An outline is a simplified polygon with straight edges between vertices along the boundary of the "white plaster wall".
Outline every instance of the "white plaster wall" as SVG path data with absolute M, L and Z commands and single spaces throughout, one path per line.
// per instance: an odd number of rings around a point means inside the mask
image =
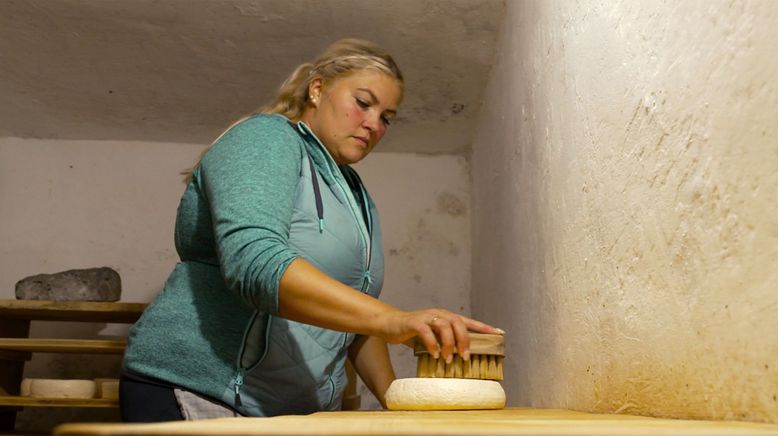
M 3 224 L 0 229 L 0 298 L 14 298 L 14 285 L 20 278 L 39 273 L 51 273 L 73 268 L 109 266 L 120 272 L 123 286 L 122 302 L 148 302 L 156 295 L 177 261 L 172 234 L 178 202 L 184 186 L 178 173 L 194 162 L 204 146 L 188 144 L 109 141 L 73 141 L 0 138 L 0 200 Z M 469 169 L 465 158 L 449 156 L 426 156 L 376 152 L 357 167 L 381 212 L 386 262 L 386 277 L 382 299 L 406 309 L 437 306 L 465 314 L 469 313 L 470 224 Z M 119 363 L 111 361 L 90 366 L 87 358 L 72 356 L 36 355 L 28 366 L 27 376 L 87 377 L 96 366 L 109 377 Z M 126 327 L 121 325 L 52 323 L 33 323 L 33 336 L 83 337 L 125 335 Z M 415 371 L 415 359 L 405 346 L 392 346 L 391 353 L 398 376 L 410 377 Z M 42 409 L 31 412 L 26 422 L 33 422 L 53 413 Z M 379 407 L 374 398 L 362 388 L 364 408 Z
M 774 56 L 778 33 L 778 1 L 605 2 L 590 0 L 509 1 L 473 149 L 473 314 L 490 319 L 508 331 L 505 387 L 511 404 L 691 418 L 734 419 L 778 422 L 778 186 L 778 57 Z
M 3 224 L 0 228 L 0 298 L 14 298 L 14 285 L 20 278 L 39 273 L 51 273 L 74 268 L 109 266 L 120 272 L 123 288 L 122 301 L 147 302 L 158 292 L 177 260 L 172 235 L 177 205 L 183 189 L 179 172 L 191 165 L 202 147 L 186 144 L 101 141 L 59 141 L 11 138 L 1 138 L 0 143 L 0 200 Z

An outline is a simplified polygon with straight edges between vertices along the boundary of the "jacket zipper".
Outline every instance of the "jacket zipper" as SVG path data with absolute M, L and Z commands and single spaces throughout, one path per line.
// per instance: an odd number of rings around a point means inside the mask
M 243 379 L 245 372 L 243 368 L 239 368 L 238 373 L 234 380 L 235 404 L 237 407 L 241 407 L 242 403 L 240 397 L 240 389 L 243 384 Z
M 255 310 L 252 314 L 250 319 L 244 330 L 243 337 L 241 341 L 241 346 L 237 358 L 237 375 L 233 378 L 234 388 L 234 402 L 236 407 L 240 407 L 242 404 L 240 396 L 240 389 L 243 384 L 245 371 L 242 364 L 242 359 L 246 349 L 246 344 L 249 332 L 251 329 L 258 315 L 258 311 Z
M 269 336 L 272 321 L 272 317 L 269 317 L 266 327 L 265 333 L 265 343 L 266 345 L 262 355 L 248 368 L 244 368 L 242 364 L 242 358 L 245 351 L 249 331 L 251 330 L 259 315 L 259 311 L 254 311 L 250 320 L 245 330 L 238 355 L 237 368 L 237 373 L 233 380 L 234 384 L 235 404 L 238 407 L 242 406 L 242 402 L 240 396 L 240 392 L 241 388 L 244 383 L 244 377 L 247 370 L 250 371 L 254 369 L 264 358 L 268 350 Z
M 363 205 L 366 212 L 365 215 L 365 219 L 370 222 L 364 222 L 367 237 L 366 268 L 363 275 L 364 279 L 362 287 L 362 292 L 365 293 L 368 291 L 369 287 L 372 282 L 372 278 L 370 273 L 370 269 L 372 257 L 372 249 L 371 245 L 372 241 L 372 217 L 368 200 L 367 192 L 366 191 L 358 179 L 359 187 L 362 193 Z
M 357 200 L 352 201 L 339 179 L 336 176 L 336 182 L 345 197 L 354 218 L 358 226 L 363 243 L 366 248 L 365 258 L 366 262 L 366 268 L 363 274 L 363 281 L 361 289 L 362 294 L 366 292 L 369 286 L 370 279 L 369 270 L 371 258 L 371 248 L 369 236 L 366 238 L 365 233 L 367 233 L 367 225 L 359 220 L 359 216 L 354 213 L 354 204 Z M 343 348 L 347 345 L 349 333 L 343 333 Z
M 349 196 L 353 197 L 353 194 L 347 192 L 340 180 L 336 176 L 336 181 L 346 199 L 349 204 L 349 208 L 356 223 L 359 229 L 363 244 L 366 248 L 365 256 L 366 268 L 363 274 L 363 283 L 361 291 L 364 292 L 367 290 L 365 285 L 369 284 L 369 270 L 371 259 L 371 245 L 370 236 L 367 230 L 367 223 L 362 222 L 362 221 L 355 211 L 355 207 L 356 199 L 352 200 Z M 359 212 L 361 215 L 361 210 Z
M 361 289 L 362 294 L 368 291 L 371 280 L 370 273 L 371 253 L 372 249 L 371 232 L 368 230 L 367 223 L 360 219 L 361 210 L 357 207 L 356 200 L 353 195 L 345 189 L 341 180 L 345 181 L 345 176 L 341 174 L 339 178 L 335 171 L 331 171 L 346 201 L 349 205 L 349 209 L 359 229 L 360 236 L 366 249 L 365 256 L 366 269 L 363 273 L 363 281 Z M 335 163 L 332 157 L 315 134 L 311 131 L 305 123 L 299 122 L 305 127 L 302 129 L 312 136 L 326 157 L 331 166 Z M 367 202 L 367 196 L 363 195 L 368 218 L 370 217 L 370 211 Z M 343 333 L 343 346 L 345 347 L 348 340 L 348 333 Z M 320 232 L 323 228 L 323 224 L 320 220 Z M 335 164 L 338 174 L 340 171 Z M 360 189 L 364 189 L 363 188 L 360 182 Z M 357 210 L 359 214 L 354 211 Z
M 363 283 L 361 289 L 363 293 L 367 291 L 371 280 L 369 271 L 371 260 L 371 235 L 367 228 L 367 224 L 359 217 L 361 213 L 355 199 L 353 194 L 342 185 L 345 181 L 345 176 L 341 174 L 339 178 L 337 174 L 341 171 L 335 166 L 336 172 L 331 170 L 336 182 L 349 205 L 349 209 L 359 229 L 363 244 L 366 248 L 365 258 L 366 268 L 363 274 Z M 304 128 L 316 141 L 331 165 L 335 163 L 331 156 L 324 146 L 308 127 L 305 123 L 299 122 L 306 128 Z M 368 217 L 370 216 L 370 211 L 367 202 L 367 196 L 363 194 Z M 360 182 L 360 189 L 364 189 L 363 188 Z M 324 225 L 320 221 L 320 226 Z
M 330 396 L 326 409 L 329 409 L 332 405 L 334 399 L 335 393 L 335 383 L 331 375 L 328 378 L 331 390 Z

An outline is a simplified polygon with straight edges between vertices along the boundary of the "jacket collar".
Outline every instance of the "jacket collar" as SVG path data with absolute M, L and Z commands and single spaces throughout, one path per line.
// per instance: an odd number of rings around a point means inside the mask
M 336 178 L 344 178 L 338 165 L 334 160 L 329 152 L 320 140 L 306 123 L 302 121 L 295 122 L 289 121 L 291 125 L 295 127 L 304 140 L 309 155 L 327 183 L 330 185 L 334 183 Z

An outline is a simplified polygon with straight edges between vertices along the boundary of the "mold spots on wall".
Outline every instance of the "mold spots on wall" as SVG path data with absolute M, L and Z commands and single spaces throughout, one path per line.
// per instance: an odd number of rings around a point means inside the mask
M 438 194 L 436 198 L 436 212 L 440 214 L 446 214 L 455 217 L 462 217 L 467 211 L 467 204 L 459 197 L 453 193 L 444 191 Z
M 387 252 L 390 257 L 402 257 L 412 261 L 419 257 L 430 255 L 436 258 L 457 257 L 463 252 L 457 241 L 458 235 L 449 234 L 456 228 L 451 220 L 459 220 L 467 217 L 468 211 L 468 204 L 460 195 L 447 191 L 435 193 L 434 204 L 423 210 L 418 218 L 408 225 L 406 236 L 398 246 L 388 248 Z M 421 281 L 421 277 L 417 274 L 412 277 L 417 283 Z
M 657 111 L 659 106 L 666 104 L 666 98 L 663 91 L 659 90 L 660 91 L 652 91 L 645 95 L 640 105 L 646 114 L 652 114 Z
M 461 251 L 460 247 L 446 235 L 444 230 L 438 226 L 430 225 L 425 217 L 421 217 L 417 221 L 412 230 L 402 242 L 399 247 L 388 248 L 388 252 L 390 256 L 398 256 L 407 258 L 409 260 L 414 260 L 416 256 L 421 256 L 425 254 L 432 254 L 436 256 L 458 256 Z
M 456 196 L 443 196 L 443 200 L 438 199 L 440 204 L 436 206 L 434 211 L 427 210 L 412 223 L 408 224 L 404 238 L 397 241 L 397 245 L 387 248 L 388 256 L 404 264 L 405 274 L 417 285 L 437 283 L 439 279 L 438 274 L 455 260 L 465 254 L 464 249 L 458 242 L 461 238 L 460 234 L 450 234 L 457 228 L 445 224 L 446 218 L 459 217 L 464 214 L 464 204 Z M 431 302 L 436 304 L 438 299 L 433 296 Z

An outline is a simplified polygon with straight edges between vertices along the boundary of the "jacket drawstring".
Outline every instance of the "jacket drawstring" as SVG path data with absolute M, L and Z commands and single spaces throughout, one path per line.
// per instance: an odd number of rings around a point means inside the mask
M 312 183 L 314 191 L 317 213 L 319 221 L 319 232 L 323 234 L 324 226 L 324 216 L 323 203 L 320 191 L 318 180 L 317 173 L 309 154 L 308 159 L 310 168 Z

